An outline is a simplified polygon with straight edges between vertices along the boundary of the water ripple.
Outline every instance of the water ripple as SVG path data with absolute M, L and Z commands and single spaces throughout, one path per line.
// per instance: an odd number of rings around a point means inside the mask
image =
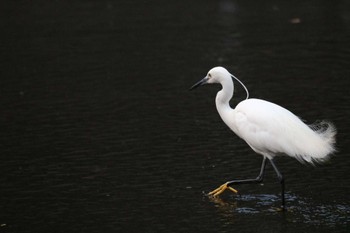
M 287 210 L 286 212 L 281 211 L 281 209 L 277 207 L 280 203 L 280 196 L 268 194 L 246 195 L 241 195 L 236 197 L 232 197 L 228 199 L 212 198 L 208 199 L 216 206 L 220 213 L 224 213 L 225 218 L 232 217 L 237 214 L 244 215 L 257 215 L 259 216 L 273 214 L 271 215 L 282 214 L 287 222 L 300 223 L 317 226 L 323 225 L 324 226 L 345 226 L 350 223 L 350 205 L 337 203 L 331 204 L 326 204 L 317 202 L 309 198 L 298 196 L 289 192 L 286 196 Z

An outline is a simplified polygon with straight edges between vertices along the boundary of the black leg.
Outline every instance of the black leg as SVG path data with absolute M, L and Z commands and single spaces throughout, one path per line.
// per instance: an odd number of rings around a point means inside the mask
M 275 171 L 277 175 L 279 182 L 280 180 L 282 191 L 281 189 L 282 205 L 282 209 L 285 210 L 285 194 L 284 196 L 285 184 L 284 179 L 282 175 L 279 171 L 272 158 L 271 160 L 269 160 Z
M 228 181 L 227 184 L 229 186 L 239 184 L 256 183 L 261 183 L 263 181 L 265 168 L 266 167 L 267 159 L 266 157 L 263 157 L 263 159 L 259 175 L 254 179 L 237 180 Z

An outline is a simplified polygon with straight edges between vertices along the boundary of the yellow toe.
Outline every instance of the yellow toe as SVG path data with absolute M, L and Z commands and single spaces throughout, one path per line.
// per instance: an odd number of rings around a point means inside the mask
M 228 189 L 235 193 L 236 194 L 239 192 L 235 189 L 229 186 L 228 185 Z
M 216 189 L 208 193 L 210 194 L 207 195 L 213 195 L 211 196 L 216 197 L 222 193 L 227 189 L 228 189 L 235 193 L 237 193 L 239 192 L 235 189 L 229 186 L 228 187 L 228 183 L 226 183 L 222 185 Z

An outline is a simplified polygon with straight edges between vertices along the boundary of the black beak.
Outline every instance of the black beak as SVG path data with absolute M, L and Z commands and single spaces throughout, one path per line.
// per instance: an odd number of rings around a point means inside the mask
M 192 90 L 207 83 L 208 79 L 208 77 L 204 77 L 203 79 L 193 85 L 189 90 Z

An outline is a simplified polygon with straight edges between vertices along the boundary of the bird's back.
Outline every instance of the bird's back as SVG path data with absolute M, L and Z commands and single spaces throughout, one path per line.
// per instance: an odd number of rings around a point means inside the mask
M 279 153 L 283 153 L 296 158 L 301 161 L 314 162 L 320 162 L 326 159 L 328 155 L 335 151 L 334 147 L 336 130 L 332 124 L 325 122 L 310 127 L 304 123 L 296 116 L 288 110 L 280 106 L 270 102 L 258 99 L 249 99 L 239 103 L 234 110 L 232 116 L 234 120 L 229 126 L 236 134 L 247 142 L 256 152 L 261 154 L 270 158 Z

